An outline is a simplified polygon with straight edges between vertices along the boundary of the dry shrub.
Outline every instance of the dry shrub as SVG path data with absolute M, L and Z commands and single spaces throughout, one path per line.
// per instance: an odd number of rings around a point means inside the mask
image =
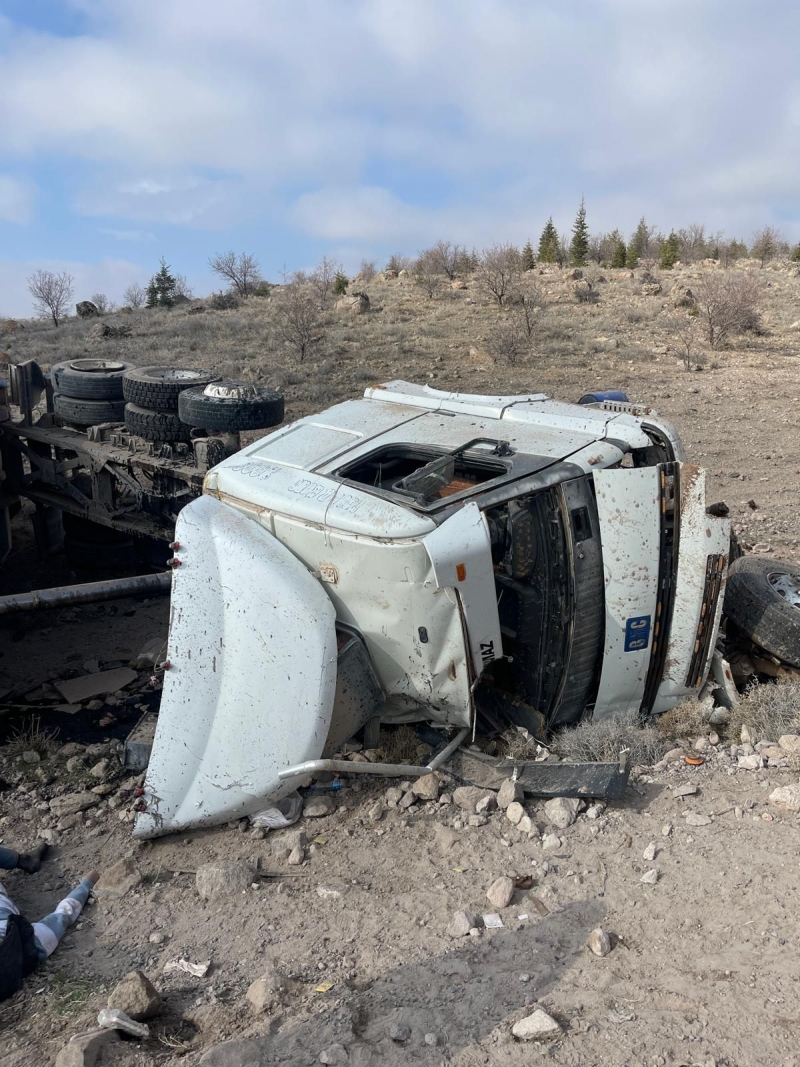
M 40 718 L 37 716 L 32 718 L 25 724 L 14 729 L 6 746 L 6 752 L 9 757 L 13 758 L 27 751 L 34 751 L 44 758 L 51 754 L 57 746 L 57 740 L 59 733 L 57 728 L 46 729 L 41 726 Z
M 732 711 L 727 731 L 732 740 L 738 741 L 742 725 L 746 725 L 755 739 L 777 742 L 783 734 L 800 733 L 800 679 L 793 678 L 773 683 L 755 684 L 749 687 L 737 706 Z
M 657 762 L 666 750 L 665 742 L 654 727 L 642 724 L 638 711 L 634 711 L 596 720 L 587 720 L 574 727 L 568 727 L 553 737 L 553 749 L 561 757 L 571 762 L 616 762 L 622 749 L 629 749 L 628 763 L 635 765 L 650 765 Z
M 416 760 L 419 743 L 414 728 L 408 725 L 400 725 L 395 727 L 389 726 L 381 726 L 380 746 L 384 753 L 386 762 L 391 763 L 402 763 Z
M 708 732 L 707 717 L 700 702 L 695 699 L 689 699 L 657 717 L 654 724 L 657 734 L 665 740 L 680 740 L 697 737 Z

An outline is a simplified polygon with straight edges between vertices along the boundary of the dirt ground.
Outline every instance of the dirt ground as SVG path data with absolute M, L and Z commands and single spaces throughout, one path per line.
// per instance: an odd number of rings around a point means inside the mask
M 800 817 L 768 801 L 773 787 L 798 781 L 796 770 L 743 770 L 722 744 L 700 769 L 678 763 L 637 777 L 626 797 L 593 820 L 584 812 L 552 851 L 544 851 L 542 833 L 550 832 L 541 802 L 526 802 L 538 829 L 527 838 L 498 811 L 476 827 L 454 803 L 423 802 L 403 810 L 385 804 L 386 782 L 346 780 L 334 797 L 336 813 L 264 837 L 236 826 L 134 846 L 128 831 L 133 785 L 107 747 L 138 711 L 121 706 L 108 726 L 62 715 L 58 743 L 80 741 L 86 767 L 68 773 L 55 745 L 39 764 L 21 764 L 19 746 L 0 748 L 0 834 L 5 845 L 31 846 L 41 828 L 55 829 L 58 842 L 40 874 L 4 876 L 4 885 L 31 919 L 44 915 L 85 870 L 133 855 L 141 880 L 118 898 L 101 892 L 55 954 L 0 1011 L 0 1062 L 11 1067 L 50 1064 L 70 1036 L 90 1028 L 116 982 L 129 970 L 143 969 L 165 998 L 147 1042 L 125 1041 L 101 1050 L 98 1067 L 143 1067 L 175 1063 L 224 1067 L 281 1063 L 512 1065 L 542 1061 L 591 1067 L 799 1067 L 800 993 L 798 989 Z M 725 499 L 741 536 L 756 552 L 800 559 L 797 477 L 800 472 L 800 333 L 790 326 L 800 315 L 800 280 L 786 272 L 765 272 L 764 332 L 707 356 L 702 372 L 685 372 L 660 323 L 667 298 L 642 297 L 627 275 L 611 273 L 598 307 L 576 306 L 558 274 L 542 278 L 550 300 L 539 354 L 514 365 L 491 362 L 481 350 L 497 314 L 470 289 L 428 301 L 407 285 L 377 281 L 369 289 L 377 313 L 350 321 L 332 314 L 324 349 L 313 363 L 286 370 L 286 356 L 270 344 L 269 308 L 252 305 L 237 312 L 135 316 L 137 333 L 120 350 L 139 363 L 203 364 L 284 387 L 289 420 L 360 392 L 367 381 L 400 378 L 477 392 L 539 390 L 570 400 L 593 388 L 621 388 L 677 424 L 690 458 L 708 468 L 710 500 Z M 22 620 L 0 628 L 0 690 L 15 700 L 91 660 L 128 663 L 147 639 L 166 633 L 166 600 L 121 602 Z M 446 932 L 454 911 L 492 912 L 485 890 L 500 875 L 533 877 L 500 914 L 505 927 L 454 940 Z M 70 580 L 60 560 L 37 563 L 21 517 L 15 550 L 0 575 L 0 592 Z M 224 901 L 202 902 L 192 872 L 214 860 L 241 860 L 260 870 L 251 888 Z M 13 359 L 97 351 L 83 324 L 67 323 L 57 344 L 39 325 L 13 334 Z M 48 801 L 97 785 L 89 770 L 107 753 L 111 761 L 105 782 L 114 788 L 72 826 L 59 831 Z M 538 1005 L 562 1024 L 564 1036 L 546 1045 L 516 1042 L 510 1026 Z M 275 1005 L 259 1015 L 244 997 L 250 984 L 265 973 L 278 988 Z M 308 834 L 304 862 L 296 867 L 275 853 L 297 829 Z M 613 936 L 610 955 L 597 959 L 586 947 L 587 935 L 599 925 Z M 163 969 L 166 962 L 179 958 L 212 963 L 204 979 Z M 700 786 L 689 799 L 674 799 L 673 789 L 686 781 Z M 690 285 L 700 267 L 665 280 Z M 712 816 L 708 825 L 687 825 L 689 812 Z M 391 1040 L 392 1027 L 411 1027 L 407 1041 Z M 654 886 L 639 880 L 652 867 L 660 873 Z M 642 858 L 651 841 L 658 847 L 655 861 Z

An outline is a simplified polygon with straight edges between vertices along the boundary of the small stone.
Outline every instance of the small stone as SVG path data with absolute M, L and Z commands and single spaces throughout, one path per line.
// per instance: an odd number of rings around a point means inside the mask
M 666 753 L 662 759 L 666 762 L 675 762 L 683 759 L 686 751 L 682 748 L 673 748 Z
M 525 814 L 525 810 L 521 803 L 514 801 L 506 805 L 505 813 L 507 818 L 512 824 L 517 825 Z
M 279 974 L 273 968 L 252 982 L 246 993 L 246 999 L 254 1010 L 259 1013 L 268 1011 L 279 1003 L 285 988 L 285 982 Z
M 474 916 L 465 911 L 461 910 L 454 913 L 452 918 L 446 929 L 446 934 L 452 938 L 459 938 L 468 935 L 472 929 L 476 927 L 476 920 Z
M 540 1008 L 533 1013 L 514 1024 L 512 1028 L 513 1035 L 520 1040 L 526 1040 L 545 1041 L 554 1039 L 560 1036 L 563 1031 L 558 1022 Z
M 536 828 L 533 821 L 529 815 L 524 814 L 517 825 L 517 829 L 521 832 L 529 835 L 533 833 Z
M 791 784 L 774 789 L 769 797 L 769 802 L 780 805 L 793 812 L 800 812 L 800 785 L 796 784 Z
M 85 765 L 83 758 L 80 756 L 72 756 L 66 762 L 66 769 L 68 773 L 78 773 L 84 769 Z
M 315 796 L 307 797 L 304 803 L 303 810 L 303 816 L 307 818 L 319 818 L 326 817 L 334 813 L 336 809 L 334 798 L 326 794 L 322 794 Z
M 348 1053 L 344 1046 L 338 1043 L 328 1047 L 320 1053 L 319 1062 L 328 1065 L 339 1065 L 346 1064 L 349 1058 Z
M 120 1010 L 136 1021 L 142 1021 L 157 1015 L 161 1006 L 161 997 L 158 991 L 144 974 L 140 971 L 133 971 L 124 976 L 110 994 L 107 1003 L 107 1008 Z
M 488 796 L 492 797 L 496 800 L 495 793 L 472 786 L 463 786 L 455 789 L 453 793 L 453 800 L 457 806 L 473 814 L 477 813 L 477 804 L 483 799 Z
M 655 869 L 650 869 L 640 878 L 640 882 L 644 884 L 656 884 L 659 879 L 659 872 Z
M 552 833 L 544 834 L 542 841 L 542 846 L 543 850 L 548 851 L 555 850 L 561 847 L 561 839 L 556 835 Z
M 755 741 L 755 737 L 747 725 L 743 724 L 740 731 L 740 740 L 742 744 L 753 744 Z
M 110 761 L 107 759 L 102 759 L 92 767 L 89 772 L 91 776 L 97 779 L 103 779 L 107 774 L 110 767 Z
M 521 804 L 524 800 L 524 790 L 520 782 L 507 778 L 501 785 L 496 798 L 497 806 L 502 809 L 507 809 L 511 803 L 518 802 Z
M 86 710 L 93 712 L 101 710 L 104 706 L 104 701 L 97 699 L 92 699 L 87 702 L 85 706 Z
M 560 829 L 566 829 L 574 823 L 581 808 L 582 802 L 576 798 L 557 797 L 547 802 L 544 808 L 545 814 L 552 825 Z
M 388 1035 L 391 1040 L 397 1043 L 405 1043 L 410 1039 L 412 1031 L 410 1026 L 404 1022 L 398 1021 L 393 1023 L 389 1030 Z
M 761 755 L 755 753 L 751 755 L 738 756 L 738 768 L 746 770 L 756 770 L 761 769 L 763 762 Z
M 287 861 L 289 865 L 297 866 L 302 864 L 305 859 L 305 854 L 303 849 L 297 846 L 295 846 L 290 852 Z
M 206 901 L 217 899 L 230 900 L 232 895 L 249 890 L 253 880 L 253 870 L 249 865 L 239 862 L 219 861 L 199 866 L 196 874 L 195 885 L 199 896 Z
M 709 745 L 715 747 L 719 745 L 720 741 L 720 737 L 718 733 L 713 731 L 709 733 L 708 738 Z
M 709 725 L 716 726 L 722 726 L 727 724 L 730 720 L 730 710 L 724 707 L 716 707 L 709 716 L 708 721 Z
M 430 1047 L 436 1047 L 438 1044 L 438 1035 L 432 1032 L 424 1034 L 424 1044 Z
M 499 876 L 490 886 L 486 894 L 487 898 L 496 909 L 501 910 L 509 905 L 513 896 L 514 890 L 514 882 L 512 878 L 508 876 Z
M 712 818 L 702 813 L 694 812 L 688 812 L 685 817 L 686 824 L 695 827 L 705 826 L 712 823 Z
M 587 819 L 594 820 L 592 821 L 599 819 L 604 813 L 606 809 L 606 805 L 601 802 L 597 802 L 590 805 L 586 812 Z
M 120 897 L 139 884 L 142 877 L 132 854 L 124 857 L 103 872 L 97 886 L 100 896 Z
M 433 801 L 437 800 L 441 786 L 441 781 L 437 772 L 421 776 L 413 783 L 411 789 L 412 793 L 418 798 L 422 800 Z
M 164 944 L 167 939 L 167 935 L 161 932 L 157 931 L 150 934 L 148 939 L 150 943 L 158 945 Z
M 662 826 L 661 831 L 662 836 L 667 837 L 671 835 L 673 828 L 671 823 L 667 823 Z
M 398 787 L 394 786 L 388 788 L 385 793 L 385 799 L 388 806 L 395 807 L 402 798 L 404 794 L 404 791 Z
M 700 752 L 704 752 L 708 750 L 709 746 L 709 742 L 707 737 L 701 737 L 696 739 L 693 746 L 694 750 Z
M 73 1036 L 67 1045 L 59 1051 L 55 1061 L 55 1067 L 91 1067 L 95 1064 L 101 1048 L 107 1044 L 118 1041 L 119 1037 L 115 1030 L 109 1029 L 102 1029 Z
M 368 823 L 374 824 L 380 822 L 383 817 L 385 809 L 380 801 L 379 801 L 372 804 L 367 810 L 365 818 Z
M 22 753 L 22 759 L 24 763 L 31 765 L 37 764 L 41 761 L 41 757 L 39 753 L 33 750 L 27 750 Z
M 476 813 L 480 815 L 494 810 L 498 807 L 495 795 L 488 793 L 478 801 L 476 805 Z
M 800 735 L 794 734 L 785 734 L 780 737 L 778 744 L 786 753 L 800 753 Z
M 39 831 L 39 837 L 51 846 L 57 846 L 60 842 L 60 836 L 56 830 L 52 828 L 44 828 Z
M 50 802 L 50 810 L 57 818 L 81 812 L 99 803 L 99 798 L 95 795 L 88 791 L 54 798 Z
M 397 805 L 400 810 L 407 810 L 415 804 L 418 798 L 413 791 L 408 790 Z
M 650 842 L 646 847 L 643 853 L 643 860 L 650 862 L 654 861 L 658 853 L 658 848 L 656 842 Z
M 611 950 L 611 941 L 608 933 L 601 928 L 595 928 L 590 933 L 587 944 L 593 954 L 599 957 L 605 957 Z
M 486 815 L 482 814 L 477 814 L 473 815 L 469 815 L 467 819 L 467 825 L 471 827 L 481 827 L 487 825 L 488 819 Z

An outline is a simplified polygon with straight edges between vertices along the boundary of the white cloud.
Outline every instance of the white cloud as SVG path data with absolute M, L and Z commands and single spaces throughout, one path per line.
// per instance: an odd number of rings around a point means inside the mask
M 0 221 L 21 224 L 26 223 L 31 215 L 33 197 L 31 189 L 16 179 L 8 175 L 0 174 Z
M 643 211 L 667 227 L 712 217 L 732 232 L 769 220 L 793 194 L 800 139 L 800 85 L 794 53 L 800 34 L 800 6 L 770 5 L 770 16 L 747 0 L 601 0 L 581 6 L 538 0 L 355 0 L 344 6 L 309 0 L 138 0 L 70 0 L 88 18 L 85 35 L 65 38 L 17 30 L 5 19 L 1 33 L 0 140 L 7 156 L 34 160 L 47 153 L 81 161 L 93 175 L 73 202 L 78 213 L 197 228 L 219 228 L 255 220 L 272 221 L 285 209 L 292 224 L 321 241 L 421 243 L 444 234 L 472 244 L 503 237 L 513 223 L 534 234 L 551 211 L 564 226 L 585 194 L 593 227 L 632 226 Z

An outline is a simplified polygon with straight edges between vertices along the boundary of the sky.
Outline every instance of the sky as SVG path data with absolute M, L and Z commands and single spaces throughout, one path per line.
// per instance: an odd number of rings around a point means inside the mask
M 568 230 L 583 196 L 591 231 L 631 231 L 642 214 L 665 231 L 695 222 L 746 240 L 763 224 L 776 225 L 790 241 L 800 240 L 800 4 L 789 0 L 329 0 L 0 0 L 0 315 L 31 315 L 26 278 L 36 268 L 70 271 L 78 300 L 99 291 L 118 301 L 129 282 L 145 283 L 162 257 L 202 295 L 215 287 L 208 256 L 231 249 L 256 255 L 265 276 L 278 281 L 283 270 L 308 269 L 327 254 L 353 273 L 364 258 L 383 262 L 392 251 L 412 254 L 442 238 L 478 248 L 500 241 L 535 242 L 548 216 Z

